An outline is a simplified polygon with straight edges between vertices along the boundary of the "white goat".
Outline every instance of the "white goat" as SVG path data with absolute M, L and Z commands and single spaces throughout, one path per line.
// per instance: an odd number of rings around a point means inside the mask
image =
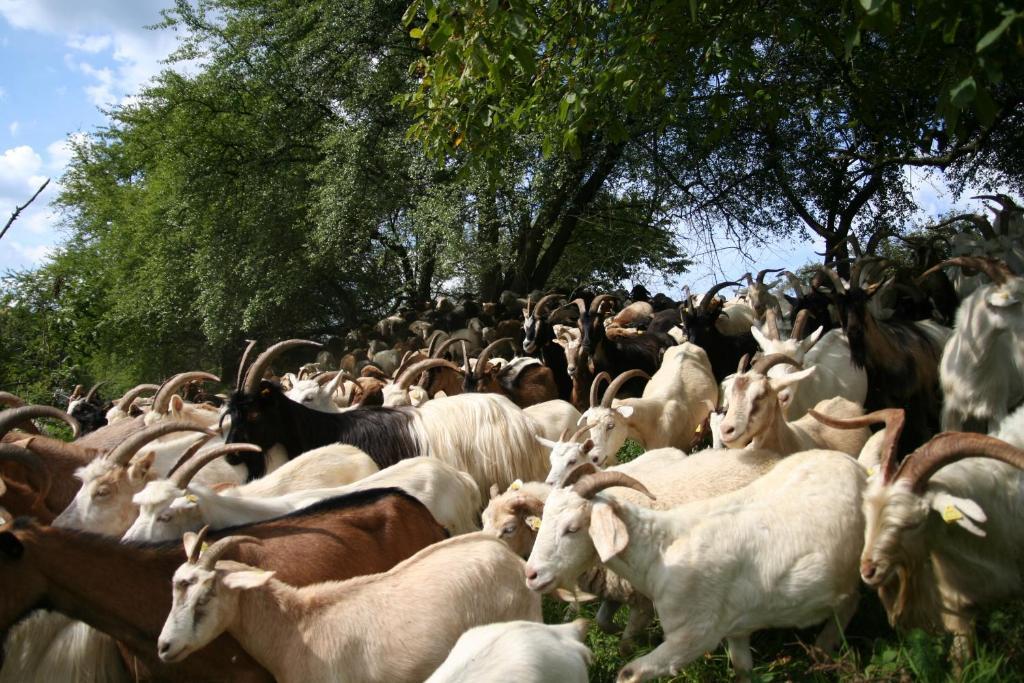
M 777 354 L 760 358 L 749 372 L 741 372 L 734 377 L 728 409 L 719 427 L 723 441 L 729 448 L 743 448 L 748 446 L 773 450 L 784 455 L 817 448 L 836 450 L 856 457 L 871 434 L 865 427 L 855 430 L 836 429 L 820 422 L 809 414 L 793 422 L 786 422 L 779 399 L 779 392 L 814 373 L 817 368 L 810 368 L 778 377 L 770 377 L 766 375 L 774 364 L 793 362 L 785 356 Z M 816 412 L 840 418 L 858 417 L 864 413 L 861 406 L 843 398 L 837 397 L 819 402 L 815 407 Z
M 893 625 L 909 629 L 944 630 L 955 635 L 950 656 L 957 670 L 971 656 L 974 618 L 981 607 L 999 603 L 1024 591 L 1020 568 L 1024 563 L 1024 537 L 1019 520 L 1024 504 L 1024 451 L 992 437 L 969 433 L 942 433 L 908 456 L 897 470 L 895 459 L 895 437 L 883 452 L 880 476 L 872 477 L 864 501 L 866 525 L 861 566 L 862 580 L 877 591 Z
M 584 619 L 578 619 L 570 623 L 555 625 L 540 624 L 529 621 L 506 622 L 475 627 L 465 632 L 440 667 L 427 679 L 426 683 L 547 683 L 553 681 L 561 683 L 588 683 L 587 668 L 593 655 L 583 642 L 587 633 L 588 622 Z
M 1000 423 L 992 435 L 997 438 L 1019 448 L 1024 448 L 1024 403 Z
M 955 318 L 954 332 L 945 345 L 939 367 L 940 380 L 943 392 L 942 428 L 947 431 L 960 430 L 969 419 L 986 421 L 989 429 L 994 428 L 1007 414 L 1012 407 L 1024 400 L 1024 285 L 1024 279 L 1015 276 L 1002 261 L 972 257 L 958 257 L 939 264 L 935 268 L 951 265 L 976 268 L 986 273 L 993 282 L 979 288 L 962 301 Z
M 462 534 L 477 530 L 477 513 L 481 506 L 479 490 L 470 476 L 436 459 L 418 457 L 404 460 L 392 466 L 349 484 L 327 488 L 297 489 L 271 497 L 261 495 L 244 497 L 219 495 L 206 487 L 192 484 L 185 493 L 180 487 L 159 486 L 167 481 L 155 482 L 134 498 L 140 508 L 139 517 L 124 536 L 125 540 L 169 540 L 206 525 L 219 529 L 266 520 L 287 514 L 326 499 L 375 488 L 397 487 L 421 501 L 441 524 L 453 534 Z
M 714 405 L 718 398 L 718 390 L 707 355 L 702 348 L 688 342 L 666 349 L 661 365 L 646 387 L 641 397 L 614 401 L 614 396 L 623 383 L 642 371 L 629 371 L 615 378 L 604 394 L 601 405 L 588 408 L 579 419 L 579 424 L 589 425 L 589 438 L 594 442 L 590 455 L 599 459 L 602 464 L 614 464 L 615 455 L 627 438 L 637 439 L 647 450 L 668 446 L 687 449 L 692 445 L 696 428 L 702 424 L 709 413 L 708 402 Z
M 527 585 L 541 593 L 570 584 L 597 560 L 652 598 L 666 635 L 663 643 L 650 653 L 627 664 L 618 674 L 619 683 L 632 683 L 679 672 L 683 667 L 727 638 L 731 662 L 741 678 L 747 679 L 753 666 L 748 637 L 756 630 L 780 627 L 806 627 L 834 616 L 819 638 L 819 646 L 831 647 L 855 610 L 857 601 L 857 552 L 864 525 L 860 509 L 866 473 L 851 457 L 831 451 L 810 451 L 785 458 L 763 477 L 732 493 L 665 511 L 645 509 L 599 492 L 612 486 L 629 486 L 645 493 L 644 485 L 620 472 L 596 472 L 587 464 L 575 470 L 566 483 L 572 487 L 555 489 L 548 497 L 536 542 L 527 565 Z
M 580 412 L 569 402 L 558 399 L 554 399 L 522 408 L 523 412 L 535 423 L 535 432 L 538 436 L 550 441 L 558 439 L 568 431 L 572 430 L 580 418 Z
M 356 681 L 367 683 L 420 683 L 439 666 L 463 633 L 477 625 L 521 619 L 541 621 L 540 598 L 526 589 L 522 581 L 523 561 L 489 534 L 474 533 L 433 544 L 384 573 L 296 588 L 272 578 L 274 573 L 231 562 L 218 562 L 223 553 L 247 537 L 228 537 L 213 544 L 200 555 L 201 539 L 192 534 L 185 535 L 189 559 L 173 576 L 172 607 L 158 640 L 158 654 L 165 662 L 179 661 L 226 631 L 232 635 L 250 655 L 282 683 L 318 683 Z M 396 596 L 417 610 L 414 618 L 406 611 L 394 609 Z
M 284 393 L 288 398 L 309 408 L 323 412 L 333 413 L 342 412 L 335 398 L 339 387 L 346 379 L 345 373 L 339 371 L 324 373 L 316 377 L 300 379 L 289 373 L 291 380 L 291 388 Z
M 782 388 L 779 392 L 779 399 L 783 407 L 785 417 L 790 420 L 799 419 L 822 400 L 839 396 L 862 406 L 867 395 L 868 384 L 866 371 L 853 364 L 849 343 L 842 329 L 834 329 L 823 335 L 820 327 L 803 339 L 799 339 L 806 324 L 807 313 L 802 311 L 795 322 L 793 332 L 789 339 L 781 340 L 774 314 L 769 312 L 765 325 L 765 332 L 753 326 L 750 331 L 766 356 L 780 353 L 805 368 L 815 367 L 815 372 L 799 383 Z M 783 364 L 772 367 L 767 374 L 771 377 L 778 377 L 795 371 L 792 366 Z

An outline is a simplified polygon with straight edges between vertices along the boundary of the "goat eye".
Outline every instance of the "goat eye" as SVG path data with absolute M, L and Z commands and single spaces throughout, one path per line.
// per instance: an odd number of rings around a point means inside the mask
M 157 522 L 166 523 L 171 520 L 171 514 L 168 510 L 168 512 L 164 512 L 158 515 L 156 518 Z
M 108 496 L 111 492 L 108 486 L 102 486 L 97 488 L 94 492 L 94 497 L 100 498 Z
M 577 459 L 573 458 L 569 460 L 567 464 L 570 465 L 575 465 L 577 461 L 575 460 Z
M 606 426 L 606 430 L 610 431 L 614 429 L 614 424 L 613 422 L 609 422 Z
M 579 527 L 575 525 L 570 525 L 572 526 L 567 527 L 564 532 L 564 536 L 565 535 L 573 534 L 579 531 Z
M 511 523 L 502 528 L 502 535 L 509 535 L 515 532 L 516 528 L 516 523 Z

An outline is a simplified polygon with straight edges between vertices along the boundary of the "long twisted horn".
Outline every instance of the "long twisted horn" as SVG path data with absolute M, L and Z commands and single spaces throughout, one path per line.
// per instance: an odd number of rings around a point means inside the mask
M 721 290 L 729 286 L 742 286 L 741 282 L 727 281 L 725 282 L 717 283 L 705 293 L 701 301 L 698 306 L 698 310 L 706 313 L 715 295 Z
M 589 403 L 590 407 L 596 407 L 599 403 L 599 394 L 598 394 L 601 382 L 604 381 L 611 382 L 611 377 L 607 371 L 601 371 L 592 379 L 590 390 L 590 398 Z
M 790 339 L 797 340 L 803 340 L 805 329 L 810 313 L 808 309 L 801 309 L 797 314 L 790 336 Z
M 1016 277 L 1005 262 L 999 259 L 988 257 L 977 257 L 961 256 L 946 260 L 928 269 L 917 278 L 916 282 L 921 283 L 926 276 L 947 266 L 958 266 L 962 268 L 971 268 L 985 272 L 992 282 L 998 285 L 1003 285 L 1009 278 Z
M 51 406 L 35 405 L 30 405 L 6 410 L 0 413 L 0 438 L 18 424 L 37 418 L 49 417 L 61 420 L 68 424 L 72 430 L 74 439 L 78 437 L 81 429 L 78 421 L 64 411 Z
M 460 368 L 449 361 L 445 359 L 437 358 L 427 358 L 411 365 L 399 378 L 395 380 L 395 385 L 403 391 L 408 389 L 422 373 L 433 368 L 440 367 L 449 367 L 458 372 L 462 372 Z
M 102 380 L 91 387 L 88 391 L 83 400 L 86 402 L 90 402 L 93 397 L 98 389 L 102 386 L 110 382 L 107 380 Z
M 756 281 L 758 285 L 764 285 L 764 278 L 767 273 L 783 272 L 785 270 L 781 268 L 777 268 L 773 269 L 764 269 L 759 271 L 756 277 Z
M 481 377 L 482 373 L 486 371 L 488 362 L 495 349 L 503 344 L 508 344 L 512 346 L 514 351 L 514 340 L 510 337 L 503 337 L 491 343 L 481 351 L 477 358 L 477 362 L 475 368 L 474 373 L 477 378 Z
M 132 434 L 112 449 L 104 456 L 106 460 L 125 467 L 134 455 L 142 448 L 155 439 L 168 434 L 181 431 L 199 432 L 214 435 L 213 431 L 201 426 L 181 420 L 167 420 L 158 422 Z
M 650 380 L 650 376 L 645 371 L 637 369 L 632 369 L 621 374 L 614 378 L 602 397 L 601 406 L 609 409 L 613 400 L 621 388 L 626 382 L 635 377 L 639 377 Z
M 157 392 L 161 386 L 154 384 L 139 384 L 129 390 L 117 401 L 117 405 L 121 410 L 127 414 L 133 403 L 144 393 Z
M 619 486 L 631 488 L 640 492 L 653 500 L 655 496 L 638 480 L 622 472 L 614 471 L 601 471 L 584 475 L 572 485 L 574 493 L 587 500 L 607 488 Z
M 618 303 L 618 297 L 610 294 L 602 294 L 597 296 L 592 300 L 588 310 L 592 314 L 599 312 L 601 305 L 607 300 L 612 300 Z
M 894 480 L 905 479 L 910 485 L 911 490 L 919 495 L 924 492 L 931 477 L 943 467 L 965 458 L 983 456 L 1003 462 L 1024 470 L 1024 451 L 994 437 L 974 433 L 946 432 L 936 436 L 905 459 L 896 474 Z
M 562 297 L 563 295 L 559 293 L 552 293 L 541 297 L 533 308 L 532 314 L 535 319 L 540 320 L 545 308 L 552 300 L 556 300 Z
M 218 377 L 210 373 L 198 371 L 191 371 L 176 374 L 166 381 L 158 390 L 153 400 L 152 411 L 157 414 L 166 414 L 169 409 L 171 398 L 180 388 L 193 381 L 199 380 L 217 382 L 221 381 Z
M 777 365 L 782 364 L 787 364 L 799 368 L 803 366 L 793 359 L 783 354 L 778 353 L 765 356 L 754 362 L 750 371 L 767 376 L 768 370 Z
M 257 343 L 256 340 L 246 340 L 247 344 L 240 361 L 237 373 L 235 385 L 236 389 L 240 389 L 243 383 L 244 373 L 249 356 Z
M 846 288 L 838 274 L 833 269 L 826 267 L 819 267 L 819 272 L 824 273 L 832 282 L 835 290 L 837 294 L 843 294 L 847 292 Z M 850 285 L 853 286 L 852 280 Z
M 792 289 L 794 290 L 798 297 L 806 295 L 804 284 L 797 276 L 788 270 L 787 270 L 782 273 L 787 279 Z
M 200 547 L 200 554 L 198 554 L 197 563 L 203 568 L 212 571 L 215 567 L 216 562 L 228 552 L 243 543 L 253 543 L 258 545 L 262 545 L 262 541 L 256 537 L 248 536 L 230 536 L 225 538 L 220 539 L 211 545 L 204 551 L 201 550 L 201 544 L 197 543 Z
M 249 394 L 255 393 L 266 370 L 275 357 L 290 349 L 305 346 L 317 348 L 323 348 L 322 344 L 314 341 L 298 339 L 291 339 L 275 343 L 258 356 L 246 374 L 245 380 L 244 391 Z
M 199 472 L 206 465 L 223 456 L 234 453 L 247 452 L 259 453 L 263 450 L 258 446 L 246 443 L 234 443 L 222 445 L 207 452 L 192 456 L 189 460 L 185 461 L 180 467 L 169 479 L 174 486 L 183 490 Z
M 896 471 L 897 459 L 897 447 L 905 422 L 905 413 L 903 409 L 889 408 L 875 411 L 861 416 L 849 418 L 838 418 L 821 413 L 812 409 L 808 410 L 808 414 L 821 423 L 834 428 L 845 429 L 858 429 L 882 422 L 885 424 L 885 433 L 880 455 L 880 467 L 883 483 L 891 482 Z
M 765 333 L 769 340 L 780 341 L 780 334 L 776 310 L 773 308 L 768 308 L 765 312 L 765 319 L 763 327 Z

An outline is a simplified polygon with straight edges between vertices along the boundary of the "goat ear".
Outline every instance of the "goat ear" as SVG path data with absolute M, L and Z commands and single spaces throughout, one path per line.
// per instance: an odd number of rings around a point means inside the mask
M 146 480 L 156 457 L 155 451 L 149 451 L 144 454 L 133 458 L 128 467 L 127 472 L 129 480 L 141 482 Z
M 769 341 L 762 331 L 755 325 L 752 325 L 750 331 L 755 340 L 763 351 L 767 352 L 768 345 Z
M 1018 303 L 1019 299 L 1015 297 L 1009 292 L 1002 288 L 998 288 L 990 292 L 986 296 L 986 303 L 991 306 L 998 308 L 1004 308 Z
M 231 571 L 224 575 L 223 580 L 224 585 L 228 588 L 236 590 L 247 590 L 257 588 L 266 584 L 274 575 L 275 571 L 251 570 L 244 570 L 242 571 Z
M 173 395 L 170 400 L 169 409 L 171 415 L 180 415 L 184 409 L 184 400 L 178 395 Z
M 809 377 L 814 374 L 816 367 L 811 367 L 803 370 L 778 377 L 767 378 L 773 390 L 777 392 L 783 389 Z
M 197 533 L 189 531 L 183 534 L 183 541 L 186 557 L 192 557 L 194 548 L 199 537 Z
M 595 444 L 593 440 L 588 438 L 582 446 L 582 452 L 585 454 L 589 453 L 593 449 Z
M 542 445 L 547 448 L 552 450 L 557 444 L 557 442 L 549 440 L 539 435 L 535 435 L 536 440 Z
M 628 406 L 619 406 L 615 408 L 615 411 L 624 418 L 628 419 L 633 415 L 634 411 L 634 407 L 626 405 Z
M 597 551 L 601 562 L 606 562 L 625 549 L 629 540 L 628 530 L 613 508 L 610 504 L 598 501 L 593 503 L 590 522 L 589 533 Z
M 500 490 L 497 484 L 492 484 L 489 491 L 489 495 L 491 499 L 492 499 L 500 495 Z
M 801 347 L 804 352 L 807 352 L 819 339 L 822 336 L 824 329 L 821 325 L 817 329 L 800 342 Z
M 987 516 L 981 506 L 971 499 L 962 498 L 941 492 L 936 494 L 931 498 L 930 507 L 937 512 L 947 524 L 955 523 L 970 533 L 980 537 L 986 537 L 986 532 L 977 525 L 987 521 Z
M 434 394 L 433 398 L 436 399 L 443 398 L 447 397 L 447 393 L 443 390 L 439 390 Z

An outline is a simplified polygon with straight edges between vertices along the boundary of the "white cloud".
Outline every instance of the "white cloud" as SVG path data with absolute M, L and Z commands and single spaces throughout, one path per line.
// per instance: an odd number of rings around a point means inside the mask
M 14 265 L 19 265 L 18 262 L 35 266 L 47 260 L 53 251 L 53 247 L 48 245 L 26 245 L 18 241 L 12 240 L 9 245 L 15 254 Z
M 43 162 L 42 158 L 29 145 L 22 145 L 4 151 L 0 158 L 0 197 L 17 196 L 30 189 L 33 191 L 39 185 L 32 187 L 33 177 L 37 175 L 42 168 Z
M 77 143 L 85 140 L 87 136 L 82 133 L 74 133 L 65 138 L 53 142 L 47 146 L 48 161 L 46 165 L 49 170 L 56 175 L 61 175 L 72 158 L 72 143 Z
M 72 35 L 68 40 L 67 45 L 74 49 L 90 53 L 97 53 L 105 50 L 109 48 L 112 42 L 112 37 L 109 35 L 94 35 L 90 36 Z
M 20 128 L 20 122 L 16 120 L 11 122 L 8 126 L 9 131 L 12 136 L 17 136 L 18 132 Z

